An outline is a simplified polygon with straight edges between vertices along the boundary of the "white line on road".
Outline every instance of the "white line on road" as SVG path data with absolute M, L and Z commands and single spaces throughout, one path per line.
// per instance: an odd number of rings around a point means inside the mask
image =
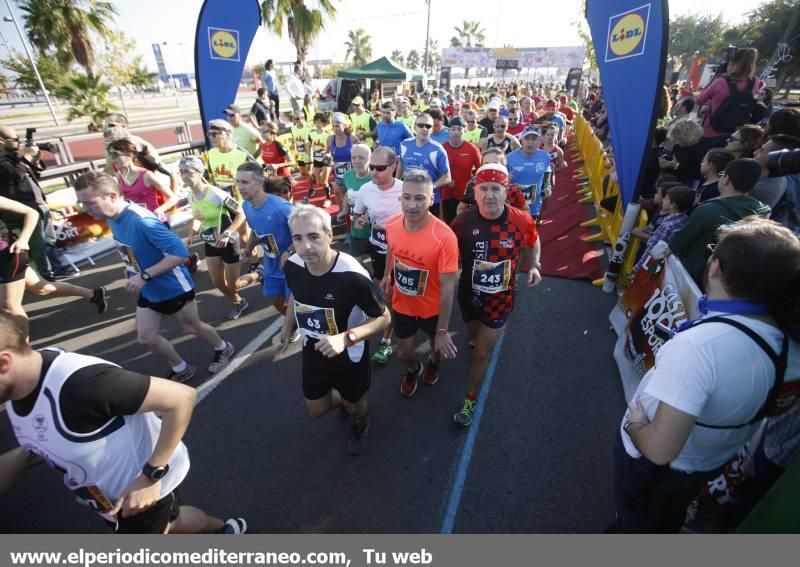
M 281 329 L 284 321 L 284 317 L 280 316 L 274 321 L 234 356 L 233 360 L 221 371 L 212 378 L 201 385 L 197 389 L 196 406 L 202 401 L 253 354 L 268 340 Z

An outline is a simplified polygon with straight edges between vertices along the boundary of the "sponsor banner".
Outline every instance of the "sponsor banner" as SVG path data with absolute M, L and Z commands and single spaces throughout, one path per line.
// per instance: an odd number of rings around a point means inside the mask
M 575 67 L 582 68 L 584 62 L 585 48 L 580 46 L 562 47 L 508 48 L 499 48 L 495 49 L 482 47 L 464 48 L 456 47 L 442 48 L 442 65 L 451 67 L 488 68 L 571 68 Z
M 623 206 L 634 201 L 644 177 L 642 165 L 644 156 L 653 132 L 662 93 L 668 34 L 668 6 L 666 0 L 587 0 L 586 17 L 590 27 L 596 54 L 608 116 Z
M 649 257 L 610 313 L 609 318 L 618 336 L 614 354 L 623 384 L 626 400 L 630 401 L 640 380 L 654 364 L 656 354 L 669 336 L 682 322 L 700 317 L 697 307 L 701 292 L 679 260 L 672 255 L 658 261 Z

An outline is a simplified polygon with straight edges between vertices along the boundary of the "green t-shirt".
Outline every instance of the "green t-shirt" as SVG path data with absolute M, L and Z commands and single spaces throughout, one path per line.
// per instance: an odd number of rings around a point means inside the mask
M 260 155 L 260 149 L 258 139 L 258 134 L 252 126 L 243 123 L 239 126 L 233 128 L 232 137 L 233 143 L 248 152 L 251 156 L 256 157 Z
M 296 159 L 305 162 L 310 162 L 310 152 L 309 154 L 310 144 L 309 135 L 313 128 L 307 125 L 306 125 L 301 128 L 296 126 L 291 126 L 291 135 L 297 151 Z
M 221 188 L 234 187 L 233 191 L 233 195 L 238 201 L 238 191 L 235 187 L 235 177 L 238 167 L 243 163 L 254 159 L 243 149 L 237 148 L 225 153 L 216 148 L 213 148 L 205 154 L 205 161 L 208 167 L 209 181 L 214 185 Z
M 363 185 L 372 180 L 371 174 L 363 178 L 358 178 L 355 170 L 349 170 L 344 174 L 343 183 L 346 190 L 346 195 L 350 212 L 351 231 L 351 235 L 356 238 L 367 239 L 370 237 L 371 227 L 369 223 L 362 229 L 355 228 L 353 218 L 353 211 L 356 201 L 357 193 Z

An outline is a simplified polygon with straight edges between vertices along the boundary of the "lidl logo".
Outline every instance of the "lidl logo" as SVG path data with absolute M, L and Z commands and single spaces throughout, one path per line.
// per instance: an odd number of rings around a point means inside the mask
M 609 18 L 609 27 L 605 61 L 610 62 L 644 54 L 651 4 L 647 4 Z
M 239 62 L 239 32 L 236 30 L 232 30 L 209 27 L 208 29 L 210 52 L 211 59 L 217 59 L 233 61 Z

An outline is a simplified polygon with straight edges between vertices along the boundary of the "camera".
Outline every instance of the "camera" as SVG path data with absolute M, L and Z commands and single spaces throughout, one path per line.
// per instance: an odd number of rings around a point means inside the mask
M 724 48 L 720 62 L 716 67 L 712 81 L 727 72 L 729 65 L 735 54 L 738 48 L 732 45 L 728 45 L 728 46 Z
M 35 128 L 27 128 L 26 131 L 25 145 L 28 147 L 32 147 L 34 146 L 38 147 L 40 151 L 45 151 L 51 153 L 55 153 L 54 149 L 52 144 L 48 142 L 38 143 L 34 142 L 34 135 L 37 129 Z
M 768 153 L 767 167 L 770 177 L 780 177 L 800 173 L 800 149 L 792 150 L 781 150 Z
M 674 154 L 672 150 L 659 145 L 658 152 L 658 157 L 665 160 L 670 161 L 674 158 Z

